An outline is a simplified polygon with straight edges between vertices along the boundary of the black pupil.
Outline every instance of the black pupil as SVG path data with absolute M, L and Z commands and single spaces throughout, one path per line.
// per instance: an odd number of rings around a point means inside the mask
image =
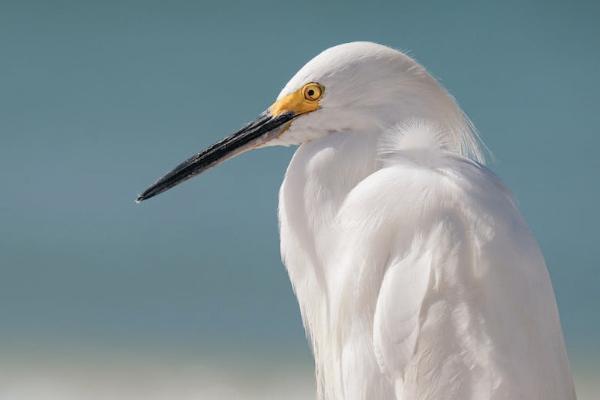
M 309 89 L 308 92 L 307 92 L 310 97 L 312 97 L 315 93 L 313 89 Z

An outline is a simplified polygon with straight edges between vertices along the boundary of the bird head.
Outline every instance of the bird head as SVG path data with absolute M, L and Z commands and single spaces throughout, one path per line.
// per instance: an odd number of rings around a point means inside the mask
M 151 198 L 208 169 L 228 159 L 247 151 L 266 146 L 281 145 L 297 145 L 335 133 L 345 132 L 377 134 L 409 119 L 436 120 L 440 126 L 450 132 L 465 129 L 465 117 L 445 90 L 414 60 L 403 53 L 382 45 L 366 42 L 353 42 L 332 47 L 319 54 L 302 67 L 285 86 L 274 103 L 255 120 L 231 135 L 186 160 L 160 179 L 136 198 L 138 202 Z M 456 142 L 457 152 L 465 144 Z

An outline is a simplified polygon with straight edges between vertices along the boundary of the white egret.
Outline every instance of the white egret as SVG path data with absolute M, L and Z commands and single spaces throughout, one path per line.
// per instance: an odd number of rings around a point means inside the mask
M 358 42 L 331 47 L 311 60 L 287 83 L 275 103 L 256 120 L 238 132 L 185 161 L 139 196 L 138 201 L 145 200 L 231 157 L 248 150 L 270 145 L 299 145 L 288 168 L 280 191 L 279 212 L 282 256 L 295 291 L 315 359 L 318 396 L 322 399 L 455 399 L 466 400 L 505 399 L 575 399 L 575 394 L 551 281 L 538 246 L 509 193 L 496 176 L 485 167 L 481 144 L 470 122 L 446 90 L 415 61 L 401 52 L 374 43 Z

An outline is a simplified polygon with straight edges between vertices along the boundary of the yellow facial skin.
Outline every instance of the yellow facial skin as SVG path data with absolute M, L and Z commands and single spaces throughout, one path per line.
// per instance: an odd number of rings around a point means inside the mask
M 321 85 L 315 82 L 304 85 L 301 89 L 287 95 L 274 103 L 269 109 L 272 116 L 277 116 L 287 112 L 291 112 L 295 115 L 305 114 L 316 110 L 320 107 L 319 103 L 324 93 L 324 87 Z

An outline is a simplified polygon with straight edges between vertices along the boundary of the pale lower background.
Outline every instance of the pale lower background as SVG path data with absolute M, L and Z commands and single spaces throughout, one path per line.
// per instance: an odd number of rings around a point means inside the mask
M 279 258 L 276 213 L 278 187 L 293 149 L 269 149 L 244 155 L 143 205 L 134 205 L 135 195 L 181 160 L 237 128 L 268 106 L 291 75 L 313 55 L 334 44 L 355 40 L 371 40 L 409 51 L 449 88 L 478 127 L 497 159 L 491 166 L 512 189 L 545 254 L 555 287 L 580 399 L 600 399 L 600 309 L 599 183 L 600 3 L 593 1 L 285 1 L 0 0 L 0 400 L 76 399 L 313 398 L 311 362 L 295 300 Z
M 193 361 L 177 359 L 147 357 L 143 358 L 111 360 L 104 357 L 56 361 L 23 359 L 1 366 L 6 373 L 0 378 L 0 400 L 28 399 L 37 400 L 185 400 L 208 399 L 231 400 L 277 399 L 302 400 L 315 398 L 314 376 L 308 363 L 301 365 L 295 361 L 273 360 L 269 363 L 259 359 L 216 360 Z M 582 400 L 596 400 L 600 391 L 600 384 L 593 368 L 575 367 L 575 373 L 578 398 Z

